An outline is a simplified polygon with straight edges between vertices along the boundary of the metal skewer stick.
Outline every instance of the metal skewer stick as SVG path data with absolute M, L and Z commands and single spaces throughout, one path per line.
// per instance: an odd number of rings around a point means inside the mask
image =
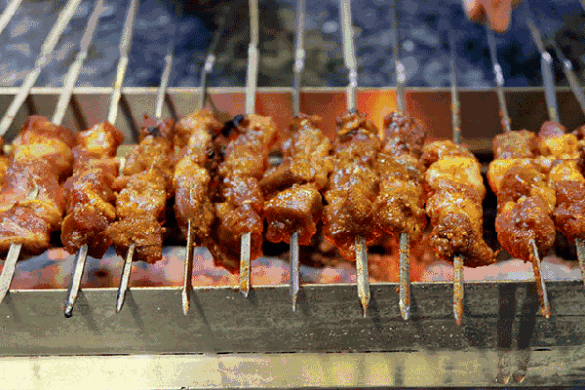
M 64 119 L 65 113 L 71 98 L 73 88 L 74 88 L 84 61 L 87 56 L 88 49 L 91 42 L 97 26 L 99 18 L 103 10 L 103 0 L 98 0 L 91 15 L 80 45 L 80 50 L 74 62 L 70 67 L 65 79 L 65 85 L 63 91 L 60 96 L 52 121 L 56 125 L 60 125 Z M 75 258 L 72 276 L 64 308 L 64 315 L 68 318 L 72 316 L 73 308 L 77 298 L 84 272 L 88 251 L 88 245 L 84 244 L 78 251 Z
M 125 75 L 129 60 L 129 53 L 132 39 L 133 27 L 139 4 L 139 0 L 132 0 L 126 15 L 125 23 L 120 45 L 120 57 L 117 68 L 116 77 L 112 92 L 108 117 L 108 122 L 114 126 L 117 117 L 118 107 Z M 136 248 L 136 244 L 132 243 L 128 250 L 123 267 L 120 283 L 117 293 L 116 306 L 116 313 L 120 312 L 123 306 L 129 283 L 134 252 Z M 122 164 L 120 167 L 120 175 L 123 170 Z
M 304 26 L 305 14 L 305 0 L 297 0 L 297 13 L 296 28 L 297 32 L 295 42 L 295 58 L 293 80 L 293 115 L 297 116 L 300 115 L 300 90 L 302 74 L 304 67 L 305 52 L 304 49 L 304 34 L 305 30 Z M 290 291 L 292 303 L 292 310 L 296 312 L 296 306 L 300 285 L 299 233 L 295 231 L 290 238 Z
M 249 0 L 250 26 L 250 42 L 248 50 L 248 60 L 245 107 L 246 114 L 250 115 L 255 113 L 255 106 L 258 70 L 258 56 L 259 27 L 258 4 L 258 0 Z M 251 232 L 243 233 L 241 238 L 240 259 L 240 290 L 246 299 L 249 295 L 250 287 L 251 259 Z
M 550 318 L 550 307 L 545 283 L 541 276 L 541 263 L 537 248 L 534 239 L 532 239 L 528 242 L 532 249 L 531 260 L 535 277 L 536 285 L 541 305 L 541 312 L 545 318 Z M 488 36 L 488 42 L 490 49 L 492 60 L 496 74 L 496 79 L 504 86 L 504 79 L 499 64 L 497 67 L 497 55 L 494 35 L 493 31 L 486 27 Z M 506 123 L 510 124 L 510 118 L 508 117 L 505 98 L 503 92 L 499 97 L 500 110 L 503 116 L 502 123 L 506 132 L 510 130 L 510 126 L 505 126 Z M 550 82 L 554 79 L 544 77 L 545 88 L 547 95 L 553 96 L 552 102 L 554 100 L 554 82 Z M 549 107 L 549 113 L 556 113 L 556 108 Z M 548 106 L 552 99 L 547 99 L 547 104 Z
M 500 108 L 500 112 L 502 120 L 502 124 L 505 132 L 511 132 L 511 120 L 508 113 L 504 92 L 503 93 L 504 79 L 502 69 L 498 61 L 497 57 L 497 53 L 495 40 L 494 33 L 489 27 L 486 27 L 488 44 L 490 52 L 490 55 L 496 80 L 496 85 L 498 100 Z
M 346 90 L 347 109 L 354 112 L 357 108 L 356 88 L 357 90 L 357 64 L 353 40 L 351 12 L 351 0 L 342 0 L 340 4 L 341 8 L 340 11 L 341 15 L 344 58 L 345 65 L 349 71 L 349 83 Z M 355 243 L 356 264 L 357 276 L 357 285 L 358 295 L 363 311 L 364 318 L 366 316 L 371 296 L 367 258 L 367 247 L 365 237 L 359 236 L 355 236 Z
M 13 0 L 5 9 L 1 16 L 0 17 L 0 35 L 13 17 L 22 1 L 23 0 Z
M 12 124 L 14 119 L 23 103 L 29 95 L 30 90 L 33 86 L 45 65 L 50 61 L 50 57 L 64 30 L 75 13 L 81 0 L 69 0 L 69 1 L 59 15 L 57 21 L 51 30 L 41 48 L 41 51 L 35 63 L 35 69 L 30 72 L 26 77 L 18 93 L 12 101 L 0 123 L 0 135 L 4 135 Z
M 533 20 L 528 0 L 524 0 L 524 8 L 526 15 L 527 24 L 532 36 L 541 56 L 541 68 L 544 86 L 545 88 L 545 97 L 550 121 L 559 122 L 557 102 L 556 99 L 556 91 L 554 85 L 554 76 L 553 67 L 554 61 L 552 57 L 545 47 L 542 40 L 541 34 Z
M 1 303 L 9 291 L 10 286 L 14 277 L 16 265 L 23 245 L 22 242 L 18 244 L 11 244 L 7 256 L 2 273 L 0 276 L 0 303 Z M 36 188 L 27 195 L 27 199 L 35 199 L 38 195 L 39 191 L 39 187 L 34 187 Z
M 457 68 L 456 63 L 455 40 L 453 33 L 449 30 L 450 62 L 451 90 L 453 142 L 459 144 L 462 142 L 462 137 L 460 125 L 460 103 L 456 77 Z M 455 254 L 453 261 L 454 270 L 453 279 L 453 311 L 455 320 L 457 325 L 461 325 L 463 320 L 464 285 L 464 257 L 459 254 Z
M 192 288 L 192 280 L 194 256 L 194 239 L 193 234 L 192 221 L 188 219 L 188 225 L 186 249 L 183 287 L 181 296 L 182 298 L 182 306 L 184 315 L 188 315 L 190 304 L 190 300 Z M 215 61 L 215 50 L 219 40 L 224 31 L 226 18 L 224 17 L 219 20 L 219 25 L 214 34 L 200 77 L 200 97 L 198 101 L 197 110 L 201 110 L 205 105 L 207 94 L 207 75 L 212 72 Z M 169 71 L 170 74 L 170 66 Z
M 36 68 L 32 72 L 28 74 L 21 88 L 9 107 L 0 124 L 0 135 L 4 135 L 12 123 L 15 116 L 26 98 L 28 97 L 30 90 L 36 81 L 44 65 L 48 62 L 48 58 L 52 53 L 63 31 L 73 16 L 81 0 L 70 0 L 60 14 L 57 22 L 53 27 L 42 46 L 40 54 L 35 63 Z M 14 276 L 16 266 L 23 244 L 11 244 L 0 279 L 0 304 L 8 292 Z M 2 19 L 7 15 L 8 20 L 4 23 L 8 23 L 9 20 L 8 15 L 12 16 L 16 10 L 18 1 L 14 1 L 3 14 Z M 35 193 L 33 198 L 38 195 L 38 187 Z M 31 199 L 31 193 L 26 197 Z M 14 11 L 9 7 L 15 6 Z M 1 19 L 0 24 L 5 22 Z
M 410 257 L 410 236 L 406 233 L 401 233 L 399 237 L 400 246 L 399 255 L 399 306 L 402 318 L 407 321 L 410 315 L 411 299 Z M 395 76 L 396 80 L 397 109 L 405 115 L 407 112 L 404 85 L 406 78 L 405 73 L 405 69 L 400 59 L 400 38 L 398 20 L 398 13 L 397 2 L 395 1 L 393 6 L 392 19 L 394 34 L 394 47 L 393 54 L 396 70 Z

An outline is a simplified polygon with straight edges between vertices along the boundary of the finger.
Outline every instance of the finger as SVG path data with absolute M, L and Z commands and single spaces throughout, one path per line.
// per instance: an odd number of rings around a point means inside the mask
M 482 5 L 479 0 L 464 0 L 464 4 L 467 15 L 471 21 L 480 21 L 483 17 L 484 13 L 484 9 Z
M 488 18 L 490 27 L 495 31 L 499 33 L 504 33 L 508 29 L 510 22 L 510 17 L 512 5 L 512 2 L 508 0 L 502 1 L 492 1 L 487 11 Z

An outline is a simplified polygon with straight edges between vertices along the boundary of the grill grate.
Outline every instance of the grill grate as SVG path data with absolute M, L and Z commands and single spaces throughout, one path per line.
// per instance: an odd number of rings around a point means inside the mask
M 544 282 L 539 264 L 534 270 L 537 284 L 521 282 L 482 282 L 465 284 L 465 302 L 463 298 L 463 261 L 455 261 L 454 283 L 410 283 L 408 236 L 400 236 L 400 283 L 369 284 L 365 247 L 358 257 L 358 291 L 365 319 L 355 299 L 355 285 L 306 285 L 299 289 L 298 240 L 291 240 L 291 286 L 250 288 L 249 237 L 242 237 L 242 254 L 248 253 L 247 261 L 243 261 L 241 288 L 246 300 L 233 288 L 204 288 L 191 285 L 193 251 L 186 250 L 184 288 L 128 288 L 133 249 L 129 250 L 119 288 L 79 291 L 87 251 L 79 251 L 65 306 L 65 314 L 70 316 L 77 299 L 78 316 L 64 321 L 57 303 L 65 292 L 61 290 L 11 291 L 0 307 L 3 346 L 0 356 L 61 355 L 79 354 L 250 353 L 373 351 L 467 350 L 472 349 L 497 350 L 570 347 L 575 349 L 585 343 L 585 331 L 581 325 L 585 300 L 582 282 Z M 303 48 L 304 0 L 298 2 L 293 88 L 257 88 L 259 28 L 258 0 L 250 0 L 250 34 L 247 87 L 207 90 L 206 81 L 214 66 L 216 44 L 225 31 L 223 21 L 215 33 L 202 72 L 200 88 L 168 88 L 173 60 L 173 44 L 168 50 L 160 88 L 122 88 L 139 0 L 132 0 L 125 23 L 115 83 L 112 88 L 74 88 L 98 22 L 104 0 L 97 1 L 80 46 L 79 54 L 70 68 L 63 89 L 33 88 L 35 81 L 81 0 L 70 0 L 47 38 L 34 68 L 21 87 L 0 89 L 0 101 L 11 101 L 0 123 L 0 134 L 14 134 L 27 113 L 22 104 L 28 99 L 40 114 L 54 109 L 53 122 L 84 130 L 80 123 L 94 123 L 107 110 L 108 122 L 118 125 L 118 108 L 122 106 L 128 125 L 118 127 L 137 138 L 134 113 L 153 112 L 162 118 L 166 108 L 174 116 L 189 114 L 193 106 L 204 107 L 208 99 L 213 107 L 226 109 L 231 116 L 242 111 L 277 117 L 279 126 L 301 111 L 329 118 L 354 107 L 362 111 L 378 107 L 378 123 L 385 114 L 375 101 L 390 101 L 401 110 L 432 123 L 437 139 L 451 133 L 455 142 L 464 142 L 462 129 L 483 118 L 486 111 L 478 112 L 464 102 L 491 98 L 491 103 L 482 106 L 499 107 L 505 132 L 510 130 L 523 108 L 512 104 L 509 115 L 506 100 L 535 102 L 544 95 L 550 120 L 585 121 L 572 109 L 580 104 L 585 115 L 582 88 L 575 77 L 571 78 L 571 90 L 554 87 L 552 58 L 543 45 L 540 32 L 530 17 L 528 23 L 542 55 L 545 89 L 506 90 L 492 32 L 487 35 L 497 84 L 494 91 L 458 91 L 453 34 L 447 34 L 451 51 L 451 89 L 406 89 L 404 67 L 400 59 L 398 17 L 394 4 L 393 24 L 397 88 L 393 89 L 361 89 L 357 87 L 357 61 L 353 47 L 350 0 L 341 1 L 344 60 L 349 72 L 349 83 L 346 89 L 309 89 L 300 87 L 305 57 Z M 0 278 L 2 297 L 8 292 L 19 253 L 11 250 Z M 488 121 L 482 128 L 482 140 L 471 150 L 486 151 L 495 129 Z M 0 17 L 0 33 L 8 23 L 21 2 L 14 0 Z M 79 102 L 103 101 L 110 95 L 109 110 L 102 104 L 90 114 Z M 585 280 L 584 243 L 577 242 L 578 257 Z M 513 343 L 509 335 L 531 328 L 529 337 Z M 544 313 L 552 313 L 551 322 L 536 315 L 540 295 Z M 429 113 L 420 110 L 426 99 L 432 99 Z M 538 123 L 543 117 L 533 114 L 528 123 Z M 457 327 L 452 317 L 453 313 L 458 323 L 466 316 L 465 326 Z M 569 76 L 572 64 L 562 59 Z M 120 312 L 126 296 L 128 310 Z M 502 381 L 510 380 L 508 375 L 499 375 Z M 198 310 L 188 310 L 191 302 Z M 118 315 L 113 315 L 113 301 Z

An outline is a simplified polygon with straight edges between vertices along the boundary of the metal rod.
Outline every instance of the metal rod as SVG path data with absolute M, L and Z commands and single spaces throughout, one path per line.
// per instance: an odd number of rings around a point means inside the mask
M 84 272 L 87 257 L 88 253 L 88 246 L 89 245 L 85 244 L 78 250 L 76 256 L 74 264 L 74 268 L 72 277 L 64 307 L 64 313 L 65 317 L 69 318 L 72 316 L 73 308 L 75 304 L 77 298 L 81 283 Z
M 576 245 L 579 263 L 580 266 L 583 283 L 585 284 L 585 242 L 581 239 L 575 239 Z
M 123 268 L 123 272 L 121 278 L 120 284 L 118 289 L 116 303 L 116 313 L 119 313 L 122 309 L 124 304 L 125 298 L 126 293 L 128 289 L 134 253 L 135 251 L 136 245 L 134 242 L 129 248 L 126 256 Z
M 400 281 L 399 302 L 400 311 L 403 319 L 408 320 L 410 315 L 411 301 L 411 291 L 410 268 L 410 239 L 408 233 L 400 233 L 400 247 L 399 251 L 400 255 L 400 262 L 399 277 Z
M 189 311 L 190 305 L 190 300 L 192 288 L 192 278 L 194 257 L 193 236 L 192 222 L 189 218 L 188 225 L 186 251 L 185 262 L 184 279 L 182 293 L 181 295 L 182 299 L 183 314 L 187 316 Z
M 200 97 L 197 109 L 202 109 L 205 105 L 207 98 L 207 75 L 211 73 L 216 60 L 215 51 L 218 45 L 220 38 L 222 37 L 225 30 L 225 25 L 226 21 L 232 17 L 232 11 L 227 16 L 221 17 L 219 20 L 218 27 L 215 31 L 206 58 L 204 65 L 201 71 L 200 78 L 200 88 L 199 93 Z
M 542 315 L 546 318 L 550 318 L 551 314 L 550 304 L 549 303 L 545 281 L 542 277 L 541 266 L 541 262 L 536 244 L 533 238 L 528 244 L 532 246 L 531 261 L 532 265 L 538 294 L 541 305 L 541 311 Z
M 250 24 L 250 42 L 248 50 L 248 64 L 247 73 L 246 96 L 246 114 L 255 114 L 255 105 L 257 84 L 259 52 L 258 54 L 259 28 L 258 5 L 258 0 L 249 0 Z
M 0 276 L 0 304 L 7 294 L 9 290 L 11 284 L 14 277 L 16 265 L 22 248 L 23 244 L 11 244 L 9 250 L 2 272 Z
M 463 318 L 464 280 L 464 258 L 461 254 L 456 254 L 453 259 L 454 272 L 453 285 L 453 307 L 455 320 L 457 325 L 461 325 Z M 455 43 L 454 38 L 450 32 L 451 68 L 451 82 L 452 114 L 453 142 L 459 144 L 462 142 L 462 136 L 460 126 L 460 103 L 455 73 L 456 75 L 456 60 L 454 47 Z
M 91 15 L 80 44 L 80 50 L 75 60 L 70 67 L 64 81 L 63 92 L 60 94 L 56 109 L 51 122 L 57 125 L 61 125 L 71 98 L 73 88 L 75 87 L 79 74 L 88 55 L 88 50 L 98 24 L 99 18 L 104 9 L 103 4 L 104 0 L 98 0 Z
M 2 33 L 16 12 L 18 8 L 22 1 L 23 0 L 14 0 L 10 2 L 10 3 L 6 8 L 0 17 L 0 34 Z
M 356 95 L 357 83 L 357 64 L 353 40 L 353 29 L 351 13 L 351 0 L 341 0 L 340 4 L 341 8 L 340 12 L 341 14 L 342 33 L 344 56 L 344 63 L 349 72 L 349 81 L 346 94 L 347 108 L 350 111 L 357 109 L 357 99 Z
M 299 232 L 294 232 L 290 239 L 290 285 L 291 291 L 290 291 L 292 302 L 292 308 L 293 312 L 296 311 L 296 307 L 298 295 L 300 288 L 300 277 L 299 244 Z
M 497 52 L 495 39 L 493 30 L 486 26 L 487 37 L 490 54 L 495 76 L 496 80 L 496 88 L 500 109 L 500 113 L 503 127 L 505 132 L 511 132 L 511 120 L 508 113 L 507 106 L 503 89 L 505 83 L 502 70 L 497 58 Z
M 9 291 L 10 286 L 14 277 L 15 270 L 18 259 L 23 245 L 22 243 L 16 244 L 17 243 L 12 243 L 9 248 L 8 254 L 4 264 L 4 267 L 0 276 L 0 305 L 4 298 Z M 36 187 L 27 195 L 26 199 L 35 199 L 38 195 L 40 190 L 38 186 L 34 186 Z
M 404 86 L 406 81 L 406 77 L 405 68 L 400 58 L 400 34 L 399 29 L 398 6 L 398 1 L 394 0 L 393 9 L 391 13 L 394 39 L 393 40 L 393 59 L 395 64 L 397 104 L 397 109 L 404 114 L 406 114 L 406 103 Z
M 0 136 L 4 135 L 12 124 L 15 117 L 24 102 L 28 96 L 32 87 L 35 83 L 43 68 L 49 61 L 50 57 L 64 30 L 75 13 L 78 6 L 82 0 L 69 0 L 69 1 L 59 15 L 57 21 L 51 30 L 41 48 L 41 51 L 35 62 L 35 69 L 27 75 L 18 93 L 12 101 L 0 123 Z
M 248 64 L 246 94 L 246 115 L 255 114 L 255 104 L 257 83 L 258 63 L 259 20 L 258 9 L 258 0 L 249 0 L 250 26 L 250 41 L 248 53 Z M 240 290 L 245 297 L 248 297 L 250 288 L 251 258 L 251 232 L 243 234 L 241 238 L 240 263 Z
M 133 31 L 133 27 L 139 4 L 139 0 L 132 0 L 126 16 L 124 28 L 119 48 L 120 52 L 120 57 L 117 68 L 115 81 L 113 87 L 113 91 L 109 109 L 108 122 L 114 125 L 117 117 L 118 109 L 118 104 L 121 96 L 121 92 L 129 59 L 128 55 L 130 49 Z
M 464 290 L 463 284 L 464 278 L 464 257 L 460 255 L 456 255 L 453 260 L 454 268 L 454 279 L 453 284 L 454 288 L 453 301 L 453 307 L 455 320 L 457 325 L 461 325 L 463 318 L 463 312 Z
M 566 58 L 556 43 L 552 40 L 551 42 L 557 56 L 563 65 L 563 70 L 569 82 L 572 91 L 581 108 L 582 111 L 585 115 L 585 95 L 583 91 L 583 88 L 580 84 L 580 82 L 575 73 L 571 61 Z
M 240 290 L 244 296 L 244 297 L 248 297 L 250 289 L 250 281 L 251 261 L 250 257 L 251 249 L 251 233 L 248 232 L 243 234 L 241 238 L 241 247 L 240 270 Z
M 458 90 L 457 85 L 456 73 L 457 71 L 456 67 L 456 63 L 455 40 L 451 31 L 449 32 L 450 60 L 451 90 L 451 98 L 452 106 L 451 104 L 452 114 L 452 129 L 453 133 L 452 135 L 454 143 L 460 144 L 462 141 L 460 113 L 460 103 Z
M 356 254 L 357 284 L 359 298 L 363 309 L 363 316 L 366 317 L 369 303 L 371 298 L 371 294 L 369 282 L 369 275 L 367 259 L 367 247 L 365 237 L 357 236 L 355 237 Z
M 302 77 L 302 73 L 304 69 L 305 54 L 304 45 L 305 23 L 305 13 L 306 11 L 305 0 L 297 0 L 296 21 L 295 53 L 295 60 L 293 70 L 293 115 L 300 115 L 300 89 Z
M 536 45 L 537 46 L 541 56 L 541 68 L 545 93 L 545 99 L 549 113 L 549 117 L 551 121 L 559 122 L 558 111 L 554 78 L 554 73 L 552 68 L 554 63 L 553 59 L 544 46 L 540 32 L 534 23 L 533 20 L 528 1 L 524 1 L 527 24 Z
M 157 98 L 155 106 L 155 117 L 160 119 L 162 116 L 162 112 L 165 99 L 166 92 L 169 82 L 171 72 L 174 53 L 174 44 L 170 43 L 170 48 L 165 58 L 165 65 L 161 79 L 161 83 L 158 90 Z

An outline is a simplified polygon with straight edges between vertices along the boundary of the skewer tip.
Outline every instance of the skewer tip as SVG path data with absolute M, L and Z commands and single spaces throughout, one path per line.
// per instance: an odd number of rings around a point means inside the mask
M 531 260 L 534 274 L 535 282 L 541 306 L 541 313 L 543 317 L 547 319 L 551 317 L 551 310 L 549 302 L 548 297 L 545 281 L 542 277 L 540 256 L 534 239 L 530 239 L 530 244 L 532 248 Z
M 249 294 L 250 286 L 250 276 L 251 260 L 250 256 L 251 248 L 251 233 L 244 233 L 241 238 L 240 265 L 240 290 L 244 297 L 247 298 Z
M 411 302 L 410 291 L 410 242 L 409 235 L 403 232 L 400 236 L 400 266 L 399 275 L 400 281 L 399 302 L 399 306 L 402 318 L 406 321 L 410 316 L 410 306 Z
M 462 255 L 456 255 L 454 258 L 454 276 L 453 285 L 454 289 L 453 302 L 453 307 L 455 320 L 457 325 L 461 326 L 463 319 L 463 302 L 464 298 L 463 275 L 463 270 L 464 264 Z
M 360 300 L 363 312 L 363 316 L 366 317 L 371 294 L 369 282 L 369 275 L 367 259 L 367 249 L 365 237 L 356 236 L 355 241 L 356 258 L 357 280 L 358 296 Z
M 290 289 L 292 304 L 292 311 L 295 312 L 296 311 L 296 307 L 298 295 L 300 289 L 299 264 L 299 232 L 292 233 L 290 240 Z

